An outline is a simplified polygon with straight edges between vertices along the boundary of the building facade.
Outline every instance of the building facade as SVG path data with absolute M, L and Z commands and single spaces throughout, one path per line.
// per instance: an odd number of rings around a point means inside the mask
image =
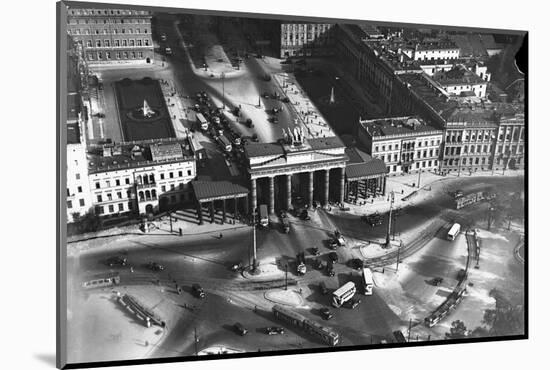
M 325 23 L 309 23 L 287 22 L 281 24 L 281 46 L 280 57 L 283 58 L 301 56 L 325 56 L 333 54 L 334 39 L 332 29 L 334 25 Z
M 452 69 L 435 73 L 432 78 L 448 95 L 455 96 L 474 96 L 480 98 L 485 98 L 487 93 L 487 88 L 488 82 L 475 73 L 469 70 L 462 65 L 455 65 Z
M 68 19 L 67 32 L 75 41 L 82 44 L 84 54 L 88 64 L 131 63 L 153 63 L 154 59 L 153 45 L 151 31 L 151 12 L 140 10 L 118 9 L 96 9 L 68 8 Z
M 86 155 L 86 149 L 84 143 L 67 143 L 67 207 L 67 222 L 71 223 L 78 220 L 79 217 L 83 216 L 93 210 L 89 185 L 88 166 Z
M 385 162 L 388 174 L 392 175 L 422 171 L 437 171 L 439 167 L 440 150 L 442 143 L 443 131 L 427 125 L 421 117 L 394 117 L 389 118 L 370 120 L 360 120 L 358 132 L 358 139 L 370 155 Z
M 190 183 L 196 176 L 195 158 L 186 139 L 164 139 L 154 141 L 123 143 L 112 146 L 95 147 L 90 149 L 88 154 L 89 182 L 92 203 L 96 214 L 103 216 L 114 216 L 126 213 L 130 213 L 142 215 L 166 210 L 193 200 L 192 189 Z
M 498 130 L 496 134 L 496 140 L 494 156 L 494 164 L 493 166 L 495 170 L 516 169 L 523 169 L 525 164 L 525 128 L 524 105 L 499 104 L 497 108 L 498 116 Z

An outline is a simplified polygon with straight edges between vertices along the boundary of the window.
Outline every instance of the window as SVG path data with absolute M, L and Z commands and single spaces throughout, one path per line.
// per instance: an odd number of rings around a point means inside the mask
M 125 184 L 130 184 L 130 179 L 129 178 L 125 178 Z
M 120 40 L 119 41 L 118 39 L 114 41 L 115 43 L 114 47 L 115 46 L 116 47 L 120 47 Z
M 131 210 L 133 209 L 133 205 L 132 202 L 128 202 L 128 209 Z
M 82 187 L 80 186 L 78 186 L 77 189 L 79 193 L 82 193 Z
M 170 178 L 173 178 L 174 176 L 173 172 L 170 172 L 169 175 Z
M 109 205 L 108 208 L 110 213 L 113 213 L 114 211 L 114 206 L 113 205 Z
M 123 203 L 119 203 L 118 205 L 118 209 L 121 213 L 124 209 L 124 207 Z
M 110 41 L 108 40 L 104 40 L 104 46 L 106 47 L 110 47 Z
M 131 190 L 127 190 L 126 195 L 127 193 L 127 198 L 131 198 L 132 191 Z
M 388 150 L 392 150 L 392 145 L 390 145 L 392 144 L 388 145 Z
M 374 152 L 378 152 L 379 151 L 379 147 L 377 145 L 374 149 Z
M 175 190 L 175 184 L 171 184 L 170 186 L 170 190 L 172 191 Z
M 120 186 L 120 179 L 116 179 L 115 182 L 116 186 Z
M 112 199 L 112 195 L 113 194 L 109 193 L 107 195 L 108 200 L 111 201 Z
M 110 187 L 110 180 L 106 180 L 106 187 Z
M 132 39 L 130 40 L 129 41 L 129 46 L 134 47 L 132 46 L 136 46 L 134 44 L 134 40 Z
M 166 186 L 164 185 L 162 186 L 161 187 L 161 191 L 164 193 L 166 190 Z
M 97 190 L 98 189 L 100 188 L 100 182 L 96 182 L 95 185 Z
M 117 192 L 117 197 L 118 199 L 122 199 L 122 192 Z
M 125 47 L 127 46 L 127 40 L 123 39 L 122 42 L 122 46 Z
M 160 175 L 160 179 L 163 180 L 164 180 L 165 176 L 164 177 L 164 173 L 161 173 Z
M 76 179 L 76 180 L 80 180 L 80 174 L 78 173 L 75 175 Z
M 106 52 L 106 59 L 111 59 L 111 52 Z
M 184 183 L 180 183 L 179 185 L 179 189 L 182 190 L 184 190 Z
M 149 39 L 146 39 L 144 40 L 145 46 L 149 46 Z
M 86 46 L 88 47 L 92 47 L 92 41 L 91 40 L 87 40 Z
M 96 43 L 96 47 L 101 47 L 101 40 L 97 40 Z
M 72 201 L 70 200 L 67 201 L 67 206 L 69 209 L 72 208 Z
M 102 196 L 100 193 L 98 196 L 97 194 L 97 200 L 98 202 L 102 202 L 103 201 Z
M 137 46 L 142 46 L 142 41 L 143 40 L 140 39 L 136 40 Z
M 178 176 L 181 177 L 183 176 L 183 171 L 180 170 L 178 173 Z
M 97 214 L 101 214 L 100 215 L 104 213 L 104 207 L 102 206 L 97 206 L 96 209 Z

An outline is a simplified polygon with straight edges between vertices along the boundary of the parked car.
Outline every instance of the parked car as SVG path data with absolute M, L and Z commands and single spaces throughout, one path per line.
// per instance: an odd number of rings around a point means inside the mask
M 302 220 L 306 220 L 306 221 L 311 219 L 309 215 L 307 210 L 303 209 L 300 215 L 300 217 Z
M 338 242 L 336 240 L 332 239 L 330 239 L 329 242 L 329 248 L 335 250 L 338 248 Z
M 326 271 L 327 269 L 327 274 L 329 277 L 333 277 L 335 275 L 334 266 L 333 262 L 330 259 L 327 264 Z
M 261 96 L 266 99 L 269 99 L 270 98 L 270 94 L 267 92 L 263 92 Z
M 237 333 L 242 336 L 246 335 L 248 332 L 248 330 L 241 324 L 237 322 L 237 323 L 234 324 L 234 328 Z
M 285 96 L 286 97 L 281 98 L 281 101 L 284 103 L 289 103 L 290 101 L 290 99 L 289 98 Z
M 284 328 L 280 327 L 267 327 L 266 330 L 266 334 L 271 335 L 275 335 L 284 334 Z
M 312 265 L 315 269 L 320 270 L 323 268 L 323 262 L 319 259 L 315 259 L 312 261 Z
M 198 298 L 205 298 L 205 293 L 202 287 L 198 284 L 193 284 L 192 287 L 192 291 L 194 295 Z
M 127 260 L 125 257 L 119 256 L 114 256 L 107 259 L 106 264 L 110 267 L 120 266 L 122 267 L 127 265 Z
M 166 268 L 164 266 L 156 262 L 150 261 L 147 266 L 150 270 L 157 271 L 162 271 Z
M 315 256 L 319 256 L 320 255 L 320 251 L 318 247 L 313 247 L 309 250 L 311 250 L 311 254 Z
M 429 281 L 430 285 L 437 286 L 438 286 L 443 282 L 443 278 L 439 277 L 436 277 L 434 278 Z
M 332 263 L 337 263 L 338 261 L 338 254 L 335 252 L 330 252 L 328 255 L 330 261 L 334 262 Z
M 321 317 L 325 320 L 330 320 L 333 316 L 332 312 L 327 308 L 322 308 L 320 311 L 320 313 Z
M 353 258 L 348 261 L 348 266 L 354 269 L 359 270 L 363 268 L 363 260 L 357 258 Z

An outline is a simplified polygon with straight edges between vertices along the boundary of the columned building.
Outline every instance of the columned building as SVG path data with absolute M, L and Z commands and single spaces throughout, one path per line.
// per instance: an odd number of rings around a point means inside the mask
M 358 139 L 370 155 L 381 160 L 386 164 L 388 173 L 392 175 L 422 171 L 436 171 L 439 167 L 440 150 L 442 143 L 443 131 L 429 125 L 421 118 L 417 116 L 410 116 L 406 117 L 397 117 L 368 120 L 360 120 L 358 130 Z
M 496 170 L 508 169 L 520 169 L 524 168 L 525 162 L 525 126 L 524 107 L 522 104 L 514 105 L 505 103 L 503 104 L 497 104 L 495 107 L 498 117 L 498 130 L 496 136 L 496 143 L 495 147 L 493 168 Z
M 69 7 L 67 32 L 75 41 L 81 43 L 86 60 L 90 64 L 135 63 L 152 63 L 154 58 L 151 30 L 151 12 L 143 10 L 117 9 L 97 9 Z
M 250 177 L 250 208 L 253 213 L 260 204 L 267 204 L 270 213 L 274 213 L 276 209 L 291 209 L 293 198 L 298 202 L 302 200 L 311 207 L 317 199 L 324 207 L 332 200 L 342 203 L 344 199 L 345 169 L 347 158 L 344 145 L 338 137 L 334 137 L 306 139 L 300 129 L 295 129 L 293 133 L 289 131 L 282 143 L 250 143 L 245 146 L 245 153 L 248 160 L 248 169 Z
M 346 168 L 346 181 L 345 186 L 344 201 L 350 203 L 355 203 L 386 195 L 387 169 L 386 164 L 380 159 L 375 158 L 355 147 L 346 149 L 346 154 L 349 159 Z

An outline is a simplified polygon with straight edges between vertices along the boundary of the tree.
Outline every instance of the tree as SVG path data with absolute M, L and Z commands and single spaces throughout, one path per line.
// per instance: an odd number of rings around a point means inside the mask
M 97 231 L 101 226 L 102 222 L 99 216 L 92 211 L 88 211 L 84 216 L 81 216 L 77 222 L 77 229 L 79 233 L 93 232 Z
M 450 333 L 445 333 L 446 338 L 451 339 L 458 339 L 467 337 L 469 333 L 463 321 L 457 320 L 456 320 L 452 322 L 451 326 Z

